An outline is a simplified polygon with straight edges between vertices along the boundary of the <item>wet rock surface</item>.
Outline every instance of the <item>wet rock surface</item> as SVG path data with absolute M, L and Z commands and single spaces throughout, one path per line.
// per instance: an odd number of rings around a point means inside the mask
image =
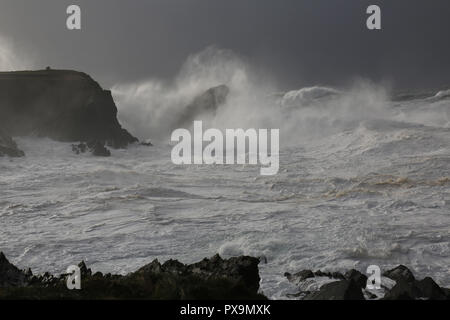
M 323 285 L 318 292 L 308 293 L 304 298 L 304 300 L 365 300 L 361 289 L 354 280 L 343 280 L 339 281 L 333 282 Z
M 440 287 L 432 278 L 428 277 L 417 281 L 412 272 L 405 266 L 400 265 L 383 273 L 381 280 L 381 289 L 367 289 L 368 277 L 359 271 L 354 269 L 349 270 L 343 275 L 337 272 L 324 272 L 320 271 L 303 270 L 294 274 L 284 273 L 288 280 L 300 288 L 299 292 L 288 294 L 287 297 L 303 300 L 360 300 L 364 299 L 369 300 L 375 299 L 392 300 L 413 300 L 417 299 L 432 300 L 450 300 L 450 289 Z M 313 285 L 315 281 L 322 284 L 315 290 L 305 290 L 301 288 L 313 288 L 318 287 Z
M 384 276 L 396 281 L 403 280 L 407 282 L 411 282 L 415 280 L 415 278 L 413 274 L 407 267 L 403 265 L 399 265 L 393 269 L 387 271 L 383 273 Z

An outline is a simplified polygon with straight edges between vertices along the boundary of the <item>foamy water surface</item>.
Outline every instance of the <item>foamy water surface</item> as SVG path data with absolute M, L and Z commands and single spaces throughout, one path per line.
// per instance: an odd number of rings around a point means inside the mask
M 239 255 L 265 256 L 267 263 L 260 263 L 262 292 L 272 298 L 286 298 L 286 294 L 296 291 L 283 276 L 284 272 L 295 272 L 305 268 L 338 271 L 354 268 L 364 271 L 368 265 L 375 264 L 384 269 L 400 264 L 409 266 L 418 277 L 431 276 L 441 285 L 450 287 L 450 153 L 449 100 L 442 99 L 432 100 L 422 99 L 388 104 L 389 116 L 367 117 L 358 116 L 343 124 L 343 117 L 323 118 L 334 113 L 328 109 L 315 113 L 306 106 L 297 110 L 285 109 L 308 117 L 302 124 L 326 124 L 324 135 L 303 136 L 288 123 L 289 131 L 282 129 L 279 174 L 269 177 L 259 176 L 259 166 L 209 166 L 205 165 L 175 166 L 170 161 L 171 148 L 167 141 L 156 142 L 156 147 L 132 146 L 125 150 L 112 150 L 111 158 L 97 158 L 90 155 L 74 155 L 69 144 L 34 138 L 15 138 L 27 157 L 20 159 L 0 158 L 0 248 L 12 262 L 20 267 L 31 267 L 34 273 L 48 271 L 61 274 L 69 265 L 85 260 L 94 271 L 128 273 L 157 258 L 162 262 L 172 257 L 188 264 L 219 253 L 224 257 Z

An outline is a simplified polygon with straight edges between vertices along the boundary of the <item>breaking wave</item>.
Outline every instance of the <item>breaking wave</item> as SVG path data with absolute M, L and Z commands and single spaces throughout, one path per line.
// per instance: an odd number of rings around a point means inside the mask
M 208 110 L 196 115 L 196 120 L 202 120 L 206 126 L 222 129 L 227 128 L 279 128 L 281 133 L 281 144 L 290 145 L 351 130 L 356 130 L 364 123 L 375 121 L 383 127 L 395 125 L 395 122 L 444 127 L 448 126 L 450 114 L 447 101 L 442 99 L 448 95 L 448 91 L 441 91 L 435 95 L 440 99 L 431 101 L 425 98 L 402 103 L 394 102 L 388 89 L 366 80 L 357 80 L 352 85 L 342 88 L 315 86 L 282 92 L 276 84 L 275 80 L 231 51 L 210 47 L 205 50 L 189 57 L 176 77 L 171 81 L 153 79 L 137 83 L 120 84 L 113 87 L 113 93 L 119 107 L 119 117 L 125 127 L 142 139 L 149 138 L 167 142 L 171 133 L 186 115 L 189 111 L 188 106 L 196 97 L 212 87 L 223 85 L 229 86 L 230 92 L 225 103 L 216 110 Z

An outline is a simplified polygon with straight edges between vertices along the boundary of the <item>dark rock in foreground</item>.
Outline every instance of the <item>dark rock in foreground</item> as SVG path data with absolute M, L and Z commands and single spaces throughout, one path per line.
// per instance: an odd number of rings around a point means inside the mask
M 407 282 L 411 282 L 415 280 L 415 278 L 413 274 L 408 268 L 403 265 L 400 265 L 395 268 L 387 271 L 383 273 L 383 277 L 384 276 L 396 281 L 403 280 Z
M 162 265 L 156 260 L 134 272 L 125 276 L 97 273 L 93 274 L 82 261 L 79 266 L 81 273 L 81 290 L 68 290 L 66 286 L 66 274 L 56 277 L 47 273 L 40 276 L 33 276 L 17 269 L 7 261 L 3 254 L 0 254 L 0 299 L 195 299 L 266 299 L 263 295 L 258 294 L 260 278 L 258 272 L 259 259 L 245 256 L 224 260 L 218 255 L 191 265 L 185 265 L 175 260 L 169 260 Z
M 0 252 L 0 288 L 9 287 L 15 287 L 26 286 L 29 280 L 29 276 L 24 271 L 20 270 L 9 262 L 2 252 Z
M 439 287 L 432 278 L 427 277 L 422 280 L 416 280 L 412 272 L 406 266 L 400 265 L 395 268 L 387 271 L 382 275 L 385 277 L 395 281 L 395 285 L 389 288 L 383 285 L 383 278 L 381 285 L 382 289 L 375 295 L 373 290 L 366 290 L 368 277 L 355 269 L 350 270 L 343 275 L 337 272 L 333 273 L 320 271 L 314 272 L 310 270 L 303 270 L 293 275 L 289 273 L 284 274 L 290 282 L 299 285 L 306 281 L 314 281 L 314 277 L 325 277 L 330 278 L 331 282 L 324 284 L 316 291 L 302 291 L 292 294 L 288 294 L 288 297 L 297 298 L 304 300 L 348 300 L 379 299 L 381 295 L 383 300 L 413 300 L 417 299 L 436 300 L 450 300 L 450 289 Z
M 0 157 L 2 156 L 17 157 L 22 157 L 26 154 L 22 151 L 17 147 L 17 145 L 12 138 L 4 133 L 0 130 Z
M 309 294 L 304 297 L 304 300 L 365 300 L 361 289 L 357 283 L 353 280 L 343 280 L 339 281 L 333 282 L 323 285 L 318 292 L 314 292 Z
M 439 300 L 450 300 L 450 296 L 448 296 L 444 288 L 440 288 L 429 276 L 420 281 L 414 280 L 409 282 L 404 279 L 399 279 L 394 287 L 385 295 L 384 300 L 414 300 L 418 299 Z
M 110 91 L 104 90 L 91 77 L 84 73 L 65 70 L 42 70 L 40 71 L 0 72 L 0 127 L 11 136 L 25 136 L 32 135 L 51 138 L 60 141 L 71 142 L 96 140 L 115 148 L 125 147 L 129 144 L 138 141 L 129 132 L 122 128 L 117 119 L 117 109 Z
M 354 281 L 357 285 L 358 287 L 362 289 L 366 287 L 367 283 L 367 276 L 358 271 L 354 269 L 352 269 L 344 274 L 346 279 Z

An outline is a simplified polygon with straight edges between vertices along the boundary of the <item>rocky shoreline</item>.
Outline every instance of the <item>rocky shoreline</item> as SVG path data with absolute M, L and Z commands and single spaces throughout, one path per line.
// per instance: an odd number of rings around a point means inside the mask
M 405 265 L 400 265 L 383 273 L 381 277 L 381 289 L 367 289 L 368 276 L 355 269 L 350 270 L 343 274 L 338 272 L 324 272 L 320 271 L 303 270 L 294 274 L 284 273 L 288 280 L 299 288 L 299 292 L 289 295 L 290 298 L 294 298 L 302 300 L 450 300 L 450 289 L 446 288 L 441 288 L 431 277 L 427 277 L 421 280 L 417 280 L 409 269 Z
M 26 270 L 21 270 L 9 262 L 2 252 L 0 255 L 0 299 L 52 300 L 57 299 L 83 300 L 138 299 L 161 300 L 191 300 L 206 299 L 218 300 L 223 299 L 256 300 L 267 299 L 263 295 L 258 293 L 260 279 L 258 271 L 259 259 L 245 256 L 224 260 L 218 255 L 187 266 L 175 260 L 170 260 L 162 264 L 156 260 L 131 273 L 124 276 L 120 275 L 104 274 L 99 272 L 93 273 L 82 261 L 79 265 L 81 273 L 81 290 L 68 290 L 66 284 L 67 274 L 56 276 L 46 273 L 34 276 L 30 269 Z
M 46 273 L 34 276 L 31 269 L 21 270 L 9 262 L 4 254 L 0 252 L 0 299 L 52 300 L 57 299 L 80 300 L 142 299 L 155 300 L 267 300 L 264 294 L 260 292 L 259 258 L 244 256 L 223 259 L 218 255 L 187 266 L 176 260 L 170 260 L 162 264 L 156 260 L 131 273 L 124 275 L 103 274 L 99 272 L 93 273 L 83 261 L 78 265 L 81 272 L 82 286 L 81 290 L 69 290 L 66 285 L 67 274 L 57 276 Z M 307 283 L 312 290 L 301 290 L 297 293 L 288 295 L 289 299 L 304 300 L 408 300 L 414 299 L 427 300 L 450 300 L 450 289 L 440 287 L 429 277 L 418 281 L 407 267 L 401 265 L 383 273 L 382 290 L 366 290 L 367 276 L 356 270 L 350 270 L 344 274 L 338 273 L 328 273 L 319 271 L 303 270 L 295 274 L 284 273 L 288 280 L 302 289 Z M 314 287 L 314 282 L 323 284 Z

